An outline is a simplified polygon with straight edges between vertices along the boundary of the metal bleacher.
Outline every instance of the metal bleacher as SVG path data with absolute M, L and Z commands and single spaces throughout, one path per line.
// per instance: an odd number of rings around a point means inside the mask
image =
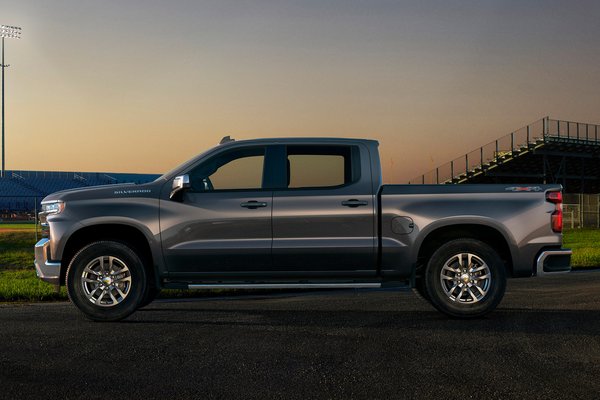
M 0 178 L 0 202 L 0 209 L 8 209 L 18 211 L 26 211 L 34 206 L 35 197 L 40 196 L 40 193 L 28 187 L 22 185 L 18 182 L 12 179 Z
M 600 193 L 600 126 L 595 124 L 556 120 L 546 117 L 489 143 L 409 181 L 409 184 L 452 184 L 475 183 L 561 183 L 568 193 Z

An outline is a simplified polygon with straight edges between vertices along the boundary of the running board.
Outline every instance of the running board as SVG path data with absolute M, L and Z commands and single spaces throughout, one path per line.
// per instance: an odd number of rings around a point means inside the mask
M 374 283 L 295 283 L 273 283 L 251 284 L 189 284 L 187 289 L 320 289 L 329 288 L 333 289 L 338 288 L 381 288 L 382 284 L 378 282 Z

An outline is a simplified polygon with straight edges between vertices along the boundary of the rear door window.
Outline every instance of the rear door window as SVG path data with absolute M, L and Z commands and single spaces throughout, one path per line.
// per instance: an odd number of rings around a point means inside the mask
M 354 165 L 361 167 L 358 158 L 358 148 L 354 149 L 354 146 L 333 146 L 327 145 L 321 146 L 309 145 L 303 146 L 287 146 L 286 166 L 287 178 L 287 188 L 292 189 L 338 187 L 350 184 L 358 180 L 360 172 L 360 168 L 353 168 Z

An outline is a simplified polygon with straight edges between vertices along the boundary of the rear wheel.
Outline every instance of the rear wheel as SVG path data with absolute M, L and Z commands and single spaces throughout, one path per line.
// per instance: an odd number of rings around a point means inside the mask
M 74 256 L 67 270 L 66 279 L 67 292 L 71 301 L 90 319 L 97 321 L 115 321 L 125 318 L 135 311 L 144 294 L 146 287 L 146 275 L 143 263 L 134 251 L 123 243 L 108 241 L 99 241 L 85 247 Z
M 425 275 L 425 283 L 431 303 L 440 311 L 453 317 L 464 318 L 473 318 L 480 317 L 494 310 L 503 298 L 506 285 L 506 274 L 504 264 L 495 250 L 485 243 L 474 239 L 457 239 L 444 244 L 433 254 L 428 263 Z

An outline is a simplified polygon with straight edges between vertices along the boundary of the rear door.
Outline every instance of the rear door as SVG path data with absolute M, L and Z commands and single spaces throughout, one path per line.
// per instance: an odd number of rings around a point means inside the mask
M 285 172 L 283 181 L 273 195 L 273 268 L 277 271 L 299 277 L 372 276 L 376 274 L 375 204 L 371 184 L 370 161 L 366 147 L 359 145 L 319 144 L 281 146 L 280 166 Z

